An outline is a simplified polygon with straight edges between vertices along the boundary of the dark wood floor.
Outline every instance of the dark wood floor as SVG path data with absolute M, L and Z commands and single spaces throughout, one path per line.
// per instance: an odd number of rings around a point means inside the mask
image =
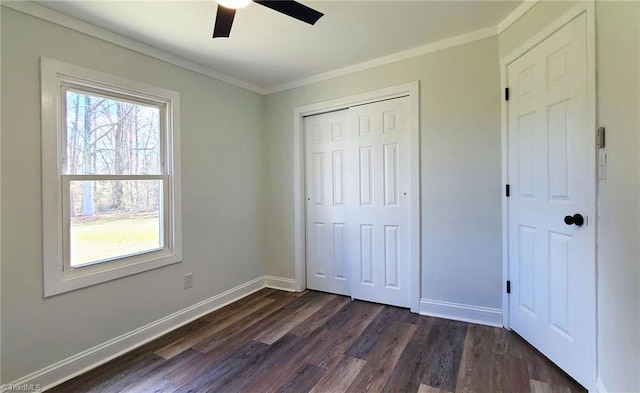
M 456 392 L 585 392 L 582 388 L 514 333 L 501 329 L 416 315 L 405 309 L 351 300 L 346 297 L 310 291 L 294 293 L 265 289 L 205 316 L 129 353 L 54 388 L 49 392 L 337 392 L 408 392 L 431 393 Z

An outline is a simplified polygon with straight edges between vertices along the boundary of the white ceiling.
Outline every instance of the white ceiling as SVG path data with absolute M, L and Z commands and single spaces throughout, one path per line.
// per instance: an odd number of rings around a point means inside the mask
M 506 1 L 396 1 L 300 1 L 326 14 L 313 27 L 254 3 L 237 12 L 230 38 L 211 39 L 217 4 L 214 0 L 191 1 L 187 0 L 173 1 L 91 1 L 45 0 L 36 2 L 41 5 L 125 36 L 215 70 L 264 89 L 272 89 L 277 86 L 464 34 L 496 26 L 520 5 L 522 0 Z

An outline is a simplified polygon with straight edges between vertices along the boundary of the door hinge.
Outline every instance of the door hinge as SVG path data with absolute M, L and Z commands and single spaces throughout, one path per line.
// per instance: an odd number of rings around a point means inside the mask
M 604 149 L 606 144 L 605 141 L 605 128 L 603 127 L 598 127 L 597 130 L 597 135 L 596 139 L 597 147 L 600 149 Z
M 505 189 L 505 195 L 506 197 L 510 197 L 510 185 L 508 184 L 506 184 Z
M 508 101 L 509 101 L 509 88 L 507 88 L 509 87 L 505 88 L 505 100 Z
M 511 287 L 510 280 L 507 280 L 506 283 L 506 293 L 509 294 L 510 294 L 511 290 Z

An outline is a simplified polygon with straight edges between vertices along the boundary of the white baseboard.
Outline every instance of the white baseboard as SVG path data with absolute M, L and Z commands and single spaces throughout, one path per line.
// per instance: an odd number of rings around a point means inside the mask
M 466 322 L 498 327 L 502 327 L 502 310 L 500 309 L 476 306 L 449 302 L 427 299 L 420 299 L 420 314 L 423 315 L 436 317 Z
M 296 284 L 294 279 L 285 278 L 272 276 L 263 276 L 265 280 L 265 287 L 281 290 L 292 292 L 296 292 Z
M 122 335 L 39 370 L 8 384 L 0 386 L 0 392 L 8 391 L 13 387 L 40 385 L 45 390 L 62 383 L 74 377 L 90 370 L 159 337 L 173 330 L 215 310 L 249 295 L 265 287 L 293 291 L 293 280 L 289 279 L 270 276 L 262 276 L 226 291 Z
M 596 392 L 599 393 L 607 393 L 608 391 L 605 386 L 601 379 L 598 376 L 596 384 Z

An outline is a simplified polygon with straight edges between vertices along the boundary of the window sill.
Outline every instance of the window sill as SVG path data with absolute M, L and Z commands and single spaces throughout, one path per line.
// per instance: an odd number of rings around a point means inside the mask
M 170 250 L 165 249 L 150 253 L 147 253 L 109 262 L 62 271 L 58 271 L 54 279 L 45 280 L 44 293 L 44 298 L 109 281 L 181 262 L 182 258 L 178 255 Z M 54 275 L 45 274 L 45 279 Z

